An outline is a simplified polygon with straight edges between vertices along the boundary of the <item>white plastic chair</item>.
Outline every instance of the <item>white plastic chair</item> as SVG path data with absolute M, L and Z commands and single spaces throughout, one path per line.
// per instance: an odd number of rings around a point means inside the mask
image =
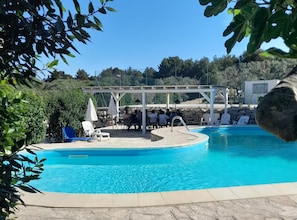
M 203 124 L 209 125 L 210 123 L 211 117 L 210 119 L 210 114 L 208 113 L 204 113 L 202 116 L 201 120 L 200 121 L 200 125 L 205 125 Z
M 228 113 L 223 113 L 221 117 L 221 119 L 219 123 L 221 125 L 230 125 L 230 123 L 231 115 Z
M 233 125 L 247 125 L 250 117 L 248 116 L 241 116 L 238 121 L 233 121 Z
M 96 139 L 102 141 L 104 139 L 108 139 L 106 140 L 110 139 L 110 133 L 106 132 L 100 132 L 102 131 L 98 128 L 94 129 L 94 128 L 91 122 L 89 121 L 83 121 L 82 124 L 84 131 L 86 136 L 94 137 L 98 138 Z
M 211 121 L 211 124 L 216 125 L 218 125 L 220 120 L 219 121 L 220 117 L 220 114 L 218 113 L 214 113 L 213 116 L 213 121 Z

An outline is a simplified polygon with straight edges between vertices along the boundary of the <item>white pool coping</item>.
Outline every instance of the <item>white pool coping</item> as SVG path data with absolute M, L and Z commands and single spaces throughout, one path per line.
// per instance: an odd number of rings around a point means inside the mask
M 195 190 L 188 190 L 164 192 L 145 193 L 125 194 L 78 194 L 56 193 L 49 192 L 32 194 L 33 193 L 22 192 L 22 199 L 25 201 L 26 205 L 46 207 L 72 208 L 79 207 L 83 208 L 100 207 L 134 207 L 157 206 L 161 206 L 177 204 L 184 204 L 219 201 L 244 199 L 268 197 L 273 196 L 280 196 L 297 194 L 297 182 L 290 183 L 270 184 L 243 186 Z

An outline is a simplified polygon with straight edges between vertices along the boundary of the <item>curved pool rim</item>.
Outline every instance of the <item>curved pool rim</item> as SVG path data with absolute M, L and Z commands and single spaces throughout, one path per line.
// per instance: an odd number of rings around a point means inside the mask
M 297 182 L 291 182 L 287 183 L 269 184 L 229 187 L 195 190 L 187 190 L 164 192 L 125 194 L 77 194 L 45 192 L 41 194 L 34 194 L 23 192 L 23 198 L 26 204 L 30 205 L 48 207 L 62 207 L 69 208 L 80 207 L 84 208 L 89 207 L 89 208 L 96 207 L 133 207 L 156 206 L 160 206 L 178 204 L 182 204 L 219 201 L 256 198 L 261 198 L 271 196 L 297 195 Z M 191 140 L 190 143 L 200 143 L 202 138 L 198 135 L 195 141 Z M 182 139 L 183 134 L 189 133 L 183 130 L 178 133 Z M 50 149 L 69 148 L 68 143 L 67 146 L 55 147 Z M 153 148 L 163 148 L 167 145 L 162 144 L 159 146 L 153 146 Z M 185 143 L 178 146 L 183 146 L 188 145 L 188 141 L 185 141 Z M 203 128 L 202 126 L 191 127 L 191 129 L 198 128 Z M 170 137 L 163 135 L 164 140 Z M 162 136 L 162 131 L 160 130 L 158 135 Z

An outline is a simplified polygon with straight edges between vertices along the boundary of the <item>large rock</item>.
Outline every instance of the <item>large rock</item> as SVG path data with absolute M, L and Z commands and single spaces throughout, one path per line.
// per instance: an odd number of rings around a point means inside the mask
M 297 76 L 297 67 L 295 67 L 289 74 L 262 99 L 258 106 L 256 110 L 256 120 L 258 125 L 264 129 L 272 133 L 282 139 L 286 141 L 293 141 L 297 140 Z

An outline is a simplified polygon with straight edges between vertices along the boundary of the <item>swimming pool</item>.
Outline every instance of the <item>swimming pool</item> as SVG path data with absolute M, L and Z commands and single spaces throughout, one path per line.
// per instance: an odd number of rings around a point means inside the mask
M 45 169 L 40 180 L 32 182 L 32 185 L 42 191 L 51 192 L 82 193 L 131 193 L 199 189 L 258 184 L 289 182 L 297 181 L 297 143 L 286 143 L 255 126 L 240 127 L 236 126 L 227 127 L 208 127 L 192 130 L 209 135 L 209 145 L 205 142 L 201 144 L 178 148 L 146 149 L 137 150 L 133 149 L 120 150 L 116 149 L 101 150 L 87 149 L 66 149 L 46 150 L 38 152 L 39 157 L 47 157 Z

